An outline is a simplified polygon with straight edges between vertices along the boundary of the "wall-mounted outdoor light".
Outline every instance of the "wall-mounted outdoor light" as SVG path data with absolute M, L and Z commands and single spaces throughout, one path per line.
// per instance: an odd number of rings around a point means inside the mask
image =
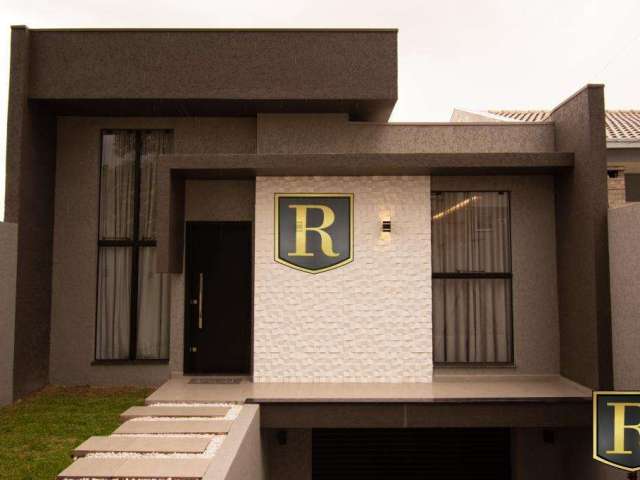
M 381 208 L 379 214 L 379 218 L 381 227 L 379 239 L 379 243 L 382 245 L 386 245 L 391 243 L 391 212 L 385 208 Z

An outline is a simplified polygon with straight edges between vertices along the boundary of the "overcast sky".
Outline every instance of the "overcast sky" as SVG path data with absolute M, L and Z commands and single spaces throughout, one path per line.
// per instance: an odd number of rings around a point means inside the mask
M 183 0 L 56 0 L 0 0 L 0 167 L 0 218 L 4 217 L 4 185 L 7 101 L 10 47 L 10 24 L 23 24 L 32 28 L 59 27 L 326 27 L 399 28 L 399 97 L 391 121 L 447 121 L 453 108 L 460 107 L 478 110 L 497 108 L 551 108 L 586 83 L 604 83 L 607 108 L 640 108 L 640 0 L 438 0 L 255 0 L 251 1 Z

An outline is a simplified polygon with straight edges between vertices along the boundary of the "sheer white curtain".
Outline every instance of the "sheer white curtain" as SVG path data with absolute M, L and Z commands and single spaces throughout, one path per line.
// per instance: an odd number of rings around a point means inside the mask
M 511 279 L 509 225 L 509 194 L 496 192 L 440 192 L 432 196 L 433 309 L 434 349 L 434 361 L 471 363 L 486 362 L 512 362 Z M 504 278 L 491 278 L 491 274 L 504 274 Z
M 139 249 L 137 337 L 137 358 L 169 358 L 169 327 L 170 323 L 169 312 L 169 276 L 156 273 L 156 248 L 152 246 L 146 246 Z M 140 171 L 141 175 L 140 194 L 139 239 L 144 241 L 155 240 L 156 236 L 156 204 L 155 200 L 156 178 L 158 156 L 171 150 L 172 135 L 159 131 L 143 132 Z
M 100 247 L 99 252 L 98 301 L 97 320 L 97 338 L 96 359 L 125 359 L 129 357 L 131 268 L 131 248 Z
M 140 214 L 139 218 L 140 224 L 139 230 L 140 230 L 139 238 L 142 240 L 155 240 L 156 236 L 156 204 L 155 199 L 158 156 L 172 151 L 172 134 L 160 131 L 151 131 L 142 133 L 142 144 L 140 172 L 141 176 L 140 191 Z
M 123 359 L 129 357 L 130 319 L 130 304 L 132 247 L 123 247 L 99 246 L 96 351 L 96 359 Z M 120 240 L 132 240 L 133 230 L 133 217 L 135 169 L 135 134 L 123 133 L 103 135 L 103 144 L 100 185 L 100 240 L 107 241 Z
M 170 307 L 169 303 L 170 295 L 169 289 L 170 285 L 168 275 L 156 274 L 156 247 L 142 247 L 139 252 L 138 293 L 138 321 L 137 344 L 137 358 L 161 358 L 165 359 L 169 357 L 169 317 Z
M 136 139 L 134 134 L 126 132 L 103 135 L 103 143 L 102 160 L 100 176 L 100 240 L 132 240 L 133 230 Z

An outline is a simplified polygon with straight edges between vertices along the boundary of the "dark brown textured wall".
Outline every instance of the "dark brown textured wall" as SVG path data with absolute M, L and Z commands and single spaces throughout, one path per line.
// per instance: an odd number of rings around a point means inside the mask
M 351 99 L 395 101 L 397 94 L 397 79 L 396 30 L 351 31 L 275 30 L 236 31 L 232 30 L 167 30 L 57 31 L 35 30 L 32 34 L 32 73 L 28 87 L 33 98 L 60 99 L 76 98 L 187 99 L 272 100 Z
M 7 164 L 6 221 L 18 224 L 18 263 L 17 272 L 14 368 L 14 396 L 20 397 L 45 385 L 48 381 L 51 286 L 52 240 L 56 128 L 55 117 L 28 101 L 27 86 L 29 75 L 28 57 L 30 38 L 26 29 L 13 29 L 12 34 L 12 53 L 7 142 Z
M 556 146 L 559 151 L 574 151 L 574 169 L 569 173 L 556 177 L 556 212 L 558 247 L 558 276 L 561 358 L 561 372 L 564 376 L 592 388 L 606 389 L 612 387 L 611 331 L 607 223 L 606 147 L 604 113 L 604 87 L 596 85 L 588 85 L 554 110 L 549 118 L 556 124 Z

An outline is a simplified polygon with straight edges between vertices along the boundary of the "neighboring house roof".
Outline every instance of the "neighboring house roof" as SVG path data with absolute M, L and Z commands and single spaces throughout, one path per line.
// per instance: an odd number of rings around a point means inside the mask
M 534 122 L 544 121 L 548 118 L 550 111 L 534 110 L 491 110 L 487 112 L 499 117 L 504 117 L 505 119 L 517 121 Z
M 623 142 L 640 142 L 640 110 L 606 110 L 606 131 L 607 141 L 612 143 Z M 495 117 L 501 117 L 507 120 L 515 121 L 536 122 L 547 120 L 550 112 L 539 110 L 491 110 L 487 112 Z

